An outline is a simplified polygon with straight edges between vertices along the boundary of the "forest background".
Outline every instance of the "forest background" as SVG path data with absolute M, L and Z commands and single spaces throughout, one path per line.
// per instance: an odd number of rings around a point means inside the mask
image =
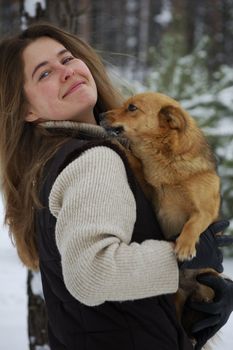
M 216 153 L 219 173 L 222 181 L 222 215 L 231 220 L 233 219 L 233 44 L 233 0 L 44 0 L 40 1 L 28 0 L 1 0 L 0 5 L 0 38 L 21 30 L 31 23 L 42 20 L 55 24 L 73 33 L 77 34 L 91 44 L 101 55 L 117 83 L 121 85 L 126 97 L 134 93 L 147 90 L 160 91 L 170 95 L 179 100 L 197 121 L 207 135 Z M 233 234 L 233 221 L 229 231 Z

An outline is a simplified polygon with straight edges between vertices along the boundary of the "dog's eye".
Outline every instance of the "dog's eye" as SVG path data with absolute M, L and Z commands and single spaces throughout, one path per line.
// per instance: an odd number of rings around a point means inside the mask
M 129 104 L 128 107 L 128 111 L 133 111 L 137 110 L 137 107 L 135 105 L 131 104 Z

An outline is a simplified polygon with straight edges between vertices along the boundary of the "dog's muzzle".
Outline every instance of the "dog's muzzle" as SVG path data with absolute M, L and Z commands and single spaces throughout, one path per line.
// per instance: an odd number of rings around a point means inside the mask
M 98 115 L 98 119 L 100 126 L 101 126 L 106 130 L 108 134 L 114 137 L 117 137 L 123 133 L 124 129 L 122 126 L 117 126 L 115 127 L 110 125 L 106 119 L 106 117 L 107 113 L 103 112 L 105 113 L 101 113 Z
M 106 116 L 106 114 L 104 111 L 103 113 L 99 113 L 98 116 L 98 120 L 100 123 L 104 121 Z

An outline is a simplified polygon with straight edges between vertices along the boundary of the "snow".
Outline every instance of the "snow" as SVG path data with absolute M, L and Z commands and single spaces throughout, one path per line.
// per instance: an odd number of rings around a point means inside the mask
M 10 241 L 6 228 L 2 226 L 3 218 L 3 210 L 1 200 L 0 203 L 0 287 L 0 316 L 0 350 L 29 350 L 27 335 L 27 309 L 26 286 L 26 269 L 22 266 Z M 217 344 L 212 346 L 211 350 L 229 350 L 233 349 L 233 338 L 232 334 L 233 324 L 233 314 L 227 324 L 222 328 L 220 340 L 217 340 Z M 233 260 L 227 259 L 225 261 L 225 274 L 233 278 Z M 39 281 L 35 281 L 34 290 L 40 290 Z M 46 350 L 44 346 L 42 350 Z
M 219 92 L 218 96 L 219 102 L 220 100 L 222 104 L 228 107 L 231 106 L 232 106 L 233 100 L 233 87 L 231 86 L 232 87 L 228 87 L 224 89 Z
M 167 25 L 171 22 L 172 18 L 171 7 L 170 2 L 168 0 L 164 0 L 163 3 L 162 9 L 160 14 L 159 14 L 154 17 L 154 21 L 162 26 L 166 26 Z
M 33 294 L 36 295 L 40 296 L 43 299 L 44 298 L 42 288 L 40 273 L 38 272 L 39 273 L 34 273 L 33 276 L 31 283 L 31 286 Z
M 28 350 L 27 333 L 27 315 L 26 310 L 27 310 L 26 287 L 26 269 L 21 264 L 12 245 L 6 229 L 2 227 L 3 215 L 2 204 L 0 201 L 0 287 L 0 316 L 0 349 L 5 350 L 11 350 L 15 349 L 20 350 Z
M 36 4 L 39 3 L 41 4 L 42 9 L 45 9 L 45 0 L 25 0 L 24 2 L 24 6 L 25 12 L 27 12 L 30 16 L 31 17 L 35 17 L 36 13 Z

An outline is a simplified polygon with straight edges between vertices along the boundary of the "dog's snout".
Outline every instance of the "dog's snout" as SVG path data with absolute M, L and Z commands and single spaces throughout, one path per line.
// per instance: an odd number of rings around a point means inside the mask
M 103 121 L 104 120 L 106 116 L 106 112 L 103 112 L 98 114 L 98 119 L 99 121 Z

